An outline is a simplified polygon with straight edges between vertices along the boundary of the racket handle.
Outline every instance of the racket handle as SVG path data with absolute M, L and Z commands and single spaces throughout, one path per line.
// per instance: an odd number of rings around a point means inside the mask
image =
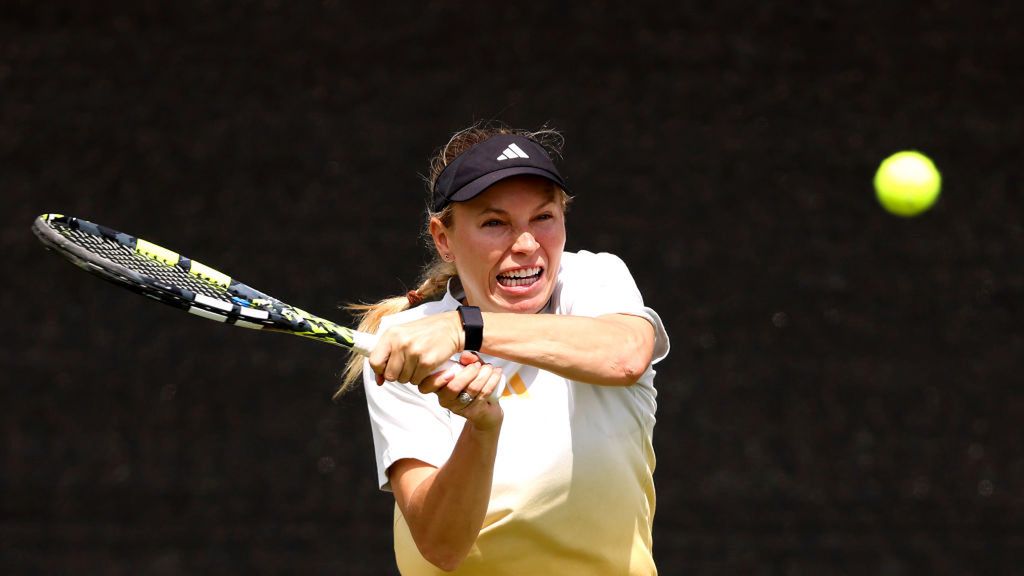
M 358 353 L 364 356 L 368 356 L 377 343 L 378 339 L 378 335 L 361 332 L 353 332 L 353 350 Z M 505 374 L 502 374 L 498 384 L 490 395 L 489 400 L 496 403 L 500 398 L 506 387 L 507 381 Z M 450 359 L 441 366 L 440 372 L 452 370 L 457 373 L 466 367 Z

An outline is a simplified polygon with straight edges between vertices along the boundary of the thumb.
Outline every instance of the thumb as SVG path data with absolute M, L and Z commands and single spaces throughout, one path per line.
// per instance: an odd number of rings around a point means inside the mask
M 469 365 L 475 363 L 481 363 L 482 361 L 477 353 L 470 351 L 463 351 L 460 356 L 459 360 L 460 364 L 465 365 Z

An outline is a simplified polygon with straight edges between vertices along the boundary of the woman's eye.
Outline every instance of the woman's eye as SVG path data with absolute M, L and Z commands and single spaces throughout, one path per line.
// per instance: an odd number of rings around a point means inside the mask
M 549 220 L 553 218 L 553 215 L 549 213 L 543 213 L 545 214 L 541 214 L 536 217 L 536 220 L 541 220 L 541 221 L 545 220 Z
M 484 227 L 493 227 L 502 225 L 502 222 L 499 220 L 492 219 L 486 221 L 481 225 Z

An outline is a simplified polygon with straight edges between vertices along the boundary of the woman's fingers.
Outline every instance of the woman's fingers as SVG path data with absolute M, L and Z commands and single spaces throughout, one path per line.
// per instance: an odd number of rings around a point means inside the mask
M 472 425 L 478 429 L 492 429 L 496 426 L 500 426 L 503 416 L 503 411 L 499 403 L 490 399 L 490 394 L 501 379 L 502 372 L 500 368 L 487 365 L 489 369 L 486 373 L 482 370 L 477 379 L 482 383 L 476 396 L 471 402 L 455 412 L 464 417 Z
M 400 367 L 395 368 L 399 374 L 395 381 L 403 383 L 417 382 L 413 379 L 416 372 L 419 365 L 418 359 L 416 356 L 404 355 Z
M 410 375 L 408 382 L 417 385 L 436 373 L 444 371 L 444 363 L 440 369 L 426 362 L 425 362 L 423 358 L 417 358 L 416 366 Z
M 460 354 L 459 361 L 460 367 L 453 367 L 449 370 L 452 374 L 453 378 L 448 378 L 444 383 L 456 397 L 464 392 L 475 397 L 476 390 L 467 389 L 477 376 L 472 372 L 463 376 L 459 381 L 454 381 L 454 375 L 465 371 L 466 367 L 473 366 L 475 370 L 480 370 L 484 366 L 490 366 L 482 361 L 476 352 L 468 351 L 464 351 Z M 443 393 L 441 398 L 445 398 L 451 394 Z M 437 386 L 433 391 L 441 390 L 441 386 Z
M 376 377 L 377 383 L 379 385 L 383 384 L 386 379 L 385 370 L 390 359 L 391 353 L 390 343 L 382 337 L 367 358 L 368 362 Z
M 435 392 L 438 397 L 439 403 L 444 407 L 454 411 L 462 408 L 466 405 L 456 398 L 463 391 L 472 394 L 472 391 L 466 389 L 470 382 L 477 378 L 480 372 L 487 365 L 477 362 L 477 363 L 466 365 L 453 376 L 443 387 L 439 387 Z
M 427 394 L 434 393 L 448 385 L 448 384 L 462 368 L 453 366 L 446 369 L 440 370 L 423 379 L 417 386 L 421 394 Z
M 405 383 L 418 383 L 422 378 L 419 373 L 429 373 L 429 367 L 422 362 L 421 355 L 413 348 L 407 345 L 403 345 L 400 338 L 389 330 L 380 339 L 377 345 L 371 352 L 368 359 L 371 368 L 377 376 L 377 383 L 381 384 L 385 381 L 389 381 Z
M 480 396 L 484 387 L 494 370 L 494 366 L 490 364 L 480 364 L 480 367 L 475 377 L 467 383 L 466 387 L 461 391 L 469 394 L 474 399 Z
M 387 329 L 380 337 L 377 344 L 368 357 L 369 363 L 374 373 L 378 375 L 378 384 L 382 380 L 418 385 L 438 371 L 440 366 L 450 357 L 444 346 L 437 345 L 435 340 L 418 333 L 423 328 L 410 332 L 408 324 Z M 462 363 L 468 364 L 479 359 L 474 355 L 472 359 Z
M 408 360 L 400 350 L 393 350 L 388 357 L 381 373 L 384 377 L 386 381 L 398 382 L 402 382 L 401 377 L 403 369 Z
M 492 395 L 497 387 L 499 386 L 502 378 L 502 370 L 496 367 L 491 373 L 486 382 L 479 393 L 479 397 L 489 402 L 492 402 Z
M 487 400 L 487 393 L 493 390 L 496 383 L 500 378 L 500 369 L 490 364 L 482 363 L 475 363 L 463 369 L 463 373 L 456 375 L 443 389 L 439 389 L 437 393 L 441 405 L 459 414 L 474 402 Z
M 467 365 L 482 361 L 477 353 L 473 351 L 466 350 L 461 352 L 459 360 L 460 364 Z
M 424 394 L 435 393 L 440 406 L 464 417 L 477 428 L 486 429 L 499 425 L 503 417 L 503 412 L 499 403 L 489 397 L 499 385 L 502 377 L 502 370 L 498 367 L 482 362 L 474 353 L 464 353 L 460 358 L 461 369 L 455 367 L 437 372 L 425 378 L 418 386 L 418 390 Z

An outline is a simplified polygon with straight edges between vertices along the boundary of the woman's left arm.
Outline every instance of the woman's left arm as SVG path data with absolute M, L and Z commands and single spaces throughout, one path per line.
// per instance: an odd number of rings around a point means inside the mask
M 627 386 L 636 383 L 651 364 L 655 343 L 655 331 L 650 321 L 642 317 L 624 314 L 611 314 L 594 317 L 542 314 L 483 313 L 484 323 L 483 353 L 547 370 L 569 379 L 598 385 Z

